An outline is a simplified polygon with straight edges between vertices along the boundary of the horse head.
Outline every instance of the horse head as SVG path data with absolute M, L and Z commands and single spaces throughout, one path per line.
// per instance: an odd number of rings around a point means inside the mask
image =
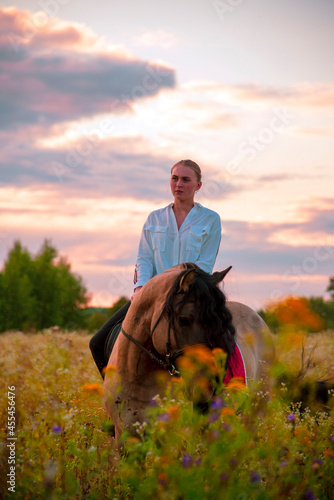
M 211 349 L 218 347 L 222 349 L 228 354 L 232 351 L 234 344 L 234 328 L 232 324 L 232 316 L 226 305 L 226 299 L 224 294 L 218 286 L 232 267 L 220 272 L 216 272 L 211 275 L 205 272 L 193 264 L 185 264 L 178 272 L 169 289 L 164 303 L 152 329 L 152 339 L 154 347 L 161 355 L 169 355 L 173 361 L 189 346 L 202 344 Z

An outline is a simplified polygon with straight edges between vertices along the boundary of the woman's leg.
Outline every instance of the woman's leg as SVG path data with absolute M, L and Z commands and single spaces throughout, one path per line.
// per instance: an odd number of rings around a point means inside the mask
M 114 327 L 118 323 L 124 319 L 129 308 L 131 303 L 131 300 L 123 306 L 110 318 L 107 321 L 100 329 L 91 339 L 89 345 L 95 362 L 100 372 L 103 379 L 104 379 L 104 375 L 103 370 L 107 364 L 104 354 L 104 349 L 105 343 L 109 333 Z

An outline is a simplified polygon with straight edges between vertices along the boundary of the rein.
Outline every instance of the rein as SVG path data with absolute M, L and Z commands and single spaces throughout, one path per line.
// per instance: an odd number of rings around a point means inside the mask
M 155 348 L 154 351 L 147 349 L 139 342 L 133 337 L 128 334 L 122 327 L 121 330 L 124 336 L 130 340 L 142 350 L 148 354 L 152 360 L 159 364 L 162 368 L 166 369 L 172 376 L 176 375 L 177 376 L 179 375 L 179 371 L 175 368 L 175 359 L 182 354 L 183 350 L 176 351 L 172 356 L 170 350 L 170 326 L 168 323 L 168 336 L 166 344 L 166 352 L 165 359 Z M 158 317 L 150 334 L 151 338 L 152 338 L 154 332 L 159 323 L 165 309 L 165 305 L 164 305 Z
M 121 331 L 123 335 L 136 345 L 147 354 L 149 355 L 152 360 L 168 371 L 171 376 L 179 376 L 180 374 L 175 365 L 175 360 L 185 352 L 189 348 L 185 347 L 176 351 L 172 356 L 170 350 L 170 332 L 171 328 L 168 322 L 168 334 L 166 344 L 166 353 L 164 358 L 154 347 L 154 351 L 147 349 L 139 342 L 133 337 L 126 332 L 122 325 Z M 156 321 L 150 334 L 151 338 L 163 315 L 165 309 L 165 305 L 164 305 Z M 204 345 L 210 346 L 210 344 L 206 343 L 201 343 Z

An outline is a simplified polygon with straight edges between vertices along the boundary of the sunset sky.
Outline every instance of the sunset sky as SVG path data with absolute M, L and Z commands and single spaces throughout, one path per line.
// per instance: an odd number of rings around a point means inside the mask
M 121 0 L 20 0 L 10 4 L 0 0 L 0 182 L 0 265 L 17 239 L 34 255 L 47 237 L 72 264 L 72 270 L 81 275 L 95 305 L 111 305 L 120 295 L 130 295 L 140 233 L 148 212 L 171 203 L 169 180 L 171 166 L 180 159 L 190 158 L 201 164 L 204 185 L 196 200 L 221 214 L 223 233 L 215 270 L 233 266 L 224 284 L 229 299 L 241 301 L 256 309 L 288 295 L 323 296 L 334 271 L 334 69 L 334 0 Z

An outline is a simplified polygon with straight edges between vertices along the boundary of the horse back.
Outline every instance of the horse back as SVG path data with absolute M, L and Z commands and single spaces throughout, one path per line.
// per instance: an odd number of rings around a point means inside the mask
M 237 302 L 227 302 L 227 306 L 232 314 L 232 322 L 236 332 L 235 337 L 242 354 L 246 367 L 246 375 L 249 383 L 253 380 L 262 380 L 269 377 L 269 370 L 275 359 L 275 351 L 273 339 L 270 330 L 262 318 L 252 309 L 244 304 Z

